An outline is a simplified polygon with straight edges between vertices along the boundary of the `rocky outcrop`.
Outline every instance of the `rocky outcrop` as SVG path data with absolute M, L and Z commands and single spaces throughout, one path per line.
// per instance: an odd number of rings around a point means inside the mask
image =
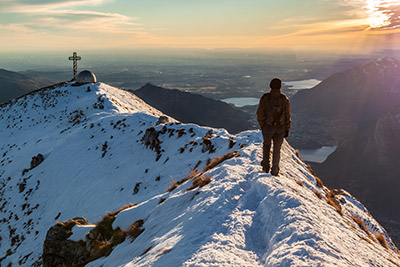
M 29 165 L 31 165 L 30 169 L 32 169 L 36 167 L 44 161 L 44 157 L 43 155 L 39 153 L 37 156 L 32 157 L 31 164 Z
M 169 118 L 166 116 L 160 116 L 157 122 L 156 121 L 156 125 L 168 123 L 169 122 Z
M 73 226 L 78 225 L 87 225 L 88 223 L 86 219 L 82 218 L 76 218 L 62 223 L 58 223 L 52 227 L 48 230 L 44 244 L 43 251 L 43 267 L 66 266 L 77 266 L 82 265 L 86 262 L 89 257 L 89 253 L 86 248 L 84 242 L 75 242 L 67 239 L 73 234 L 71 230 Z
M 39 153 L 39 154 L 33 157 L 32 158 L 30 165 L 30 168 L 28 169 L 23 169 L 22 174 L 23 175 L 39 165 L 44 161 L 44 157 L 43 155 Z
M 90 225 L 86 219 L 79 217 L 63 222 L 59 222 L 48 230 L 43 248 L 43 267 L 66 266 L 70 266 L 74 267 L 83 266 L 101 257 L 108 256 L 112 251 L 115 246 L 121 243 L 129 236 L 133 242 L 144 230 L 143 225 L 143 221 L 133 223 L 128 230 L 124 231 L 119 228 L 113 229 L 112 226 L 117 214 L 122 210 L 133 206 L 135 204 L 130 204 L 113 213 L 109 213 L 103 217 L 103 220 L 96 224 L 86 235 L 83 240 L 75 241 L 67 239 L 73 234 L 73 227 L 77 225 Z
M 150 149 L 155 150 L 157 153 L 158 155 L 161 151 L 160 143 L 161 145 L 161 143 L 159 139 L 158 138 L 159 132 L 154 129 L 156 128 L 152 127 L 149 127 L 146 131 L 142 139 L 146 147 L 150 147 Z

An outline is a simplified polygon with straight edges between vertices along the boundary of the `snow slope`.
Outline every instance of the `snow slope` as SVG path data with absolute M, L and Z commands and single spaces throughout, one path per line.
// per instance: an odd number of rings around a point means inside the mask
M 385 231 L 360 203 L 344 190 L 334 198 L 340 203 L 343 215 L 325 201 L 329 189 L 317 185 L 317 181 L 286 142 L 283 146 L 280 177 L 276 177 L 263 173 L 260 167 L 262 137 L 259 131 L 247 131 L 233 136 L 225 130 L 178 123 L 171 118 L 171 123 L 155 125 L 162 113 L 149 106 L 131 93 L 101 83 L 79 86 L 67 83 L 36 91 L 0 107 L 0 227 L 0 253 L 1 265 L 40 266 L 43 244 L 48 229 L 58 221 L 64 221 L 76 217 L 84 217 L 93 224 L 100 221 L 103 215 L 130 203 L 138 204 L 119 213 L 112 226 L 127 229 L 136 220 L 144 220 L 143 233 L 133 241 L 128 239 L 116 246 L 110 255 L 91 262 L 86 266 L 400 266 L 399 253 Z M 200 188 L 186 190 L 193 184 L 191 179 L 169 192 L 167 190 L 173 181 L 180 181 L 188 176 L 193 169 L 203 170 L 210 159 L 237 150 L 238 154 L 202 174 L 211 178 L 211 182 Z M 160 154 L 146 146 L 142 140 L 146 130 L 152 126 L 159 132 Z M 74 226 L 71 240 L 84 239 L 91 226 L 85 227 Z M 383 233 L 389 249 L 382 247 L 374 236 L 374 232 Z M 31 169 L 31 159 L 40 153 L 45 157 L 43 162 Z M 214 148 L 204 152 L 203 137 L 208 135 Z M 370 234 L 360 228 L 351 215 L 363 220 Z

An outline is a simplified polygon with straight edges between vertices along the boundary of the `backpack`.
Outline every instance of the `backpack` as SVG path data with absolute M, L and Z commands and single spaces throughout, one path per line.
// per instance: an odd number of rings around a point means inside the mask
M 269 93 L 267 96 L 267 108 L 266 121 L 268 125 L 275 126 L 280 126 L 285 124 L 285 119 L 284 108 L 286 97 L 282 94 L 277 98 L 273 98 Z

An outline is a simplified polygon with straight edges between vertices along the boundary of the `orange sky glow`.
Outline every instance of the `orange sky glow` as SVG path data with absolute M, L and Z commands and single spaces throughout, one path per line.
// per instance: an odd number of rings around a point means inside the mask
M 395 49 L 400 46 L 400 5 L 398 0 L 306 0 L 302 1 L 294 0 L 279 1 L 261 0 L 241 1 L 237 0 L 225 1 L 215 1 L 205 0 L 201 2 L 178 0 L 165 1 L 159 0 L 148 1 L 108 0 L 41 0 L 37 1 L 27 0 L 1 0 L 0 11 L 0 52 L 17 51 L 71 49 L 79 48 L 90 49 L 169 48 L 203 48 L 207 49 L 228 48 L 284 49 L 295 50 L 333 50 L 351 52 L 379 49 Z

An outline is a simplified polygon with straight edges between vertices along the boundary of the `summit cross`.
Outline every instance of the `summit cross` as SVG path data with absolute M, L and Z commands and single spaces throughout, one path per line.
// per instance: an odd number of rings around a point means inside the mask
M 69 60 L 73 60 L 73 66 L 74 80 L 76 80 L 77 76 L 77 69 L 78 69 L 77 65 L 77 61 L 82 59 L 81 58 L 79 55 L 78 57 L 76 52 L 73 52 L 73 56 L 71 56 L 70 55 Z

